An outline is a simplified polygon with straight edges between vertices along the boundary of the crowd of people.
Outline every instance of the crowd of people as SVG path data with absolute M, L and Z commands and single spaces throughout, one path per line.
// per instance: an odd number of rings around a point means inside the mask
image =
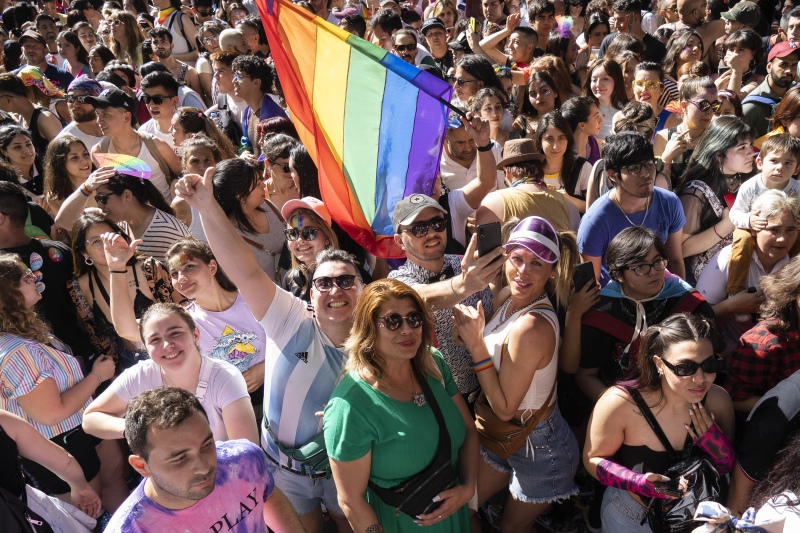
M 340 227 L 320 192 L 320 174 L 291 119 L 256 3 L 203 0 L 40 0 L 36 3 L 4 1 L 0 10 L 0 454 L 0 517 L 3 531 L 29 531 L 32 523 L 69 524 L 75 531 L 404 532 L 423 526 L 434 532 L 645 532 L 659 529 L 653 503 L 684 497 L 667 474 L 679 458 L 704 458 L 727 488 L 717 499 L 734 516 L 784 522 L 783 532 L 800 529 L 800 239 L 800 85 L 800 2 L 710 0 L 461 0 L 411 1 L 298 0 L 296 5 L 454 86 L 434 190 L 411 193 L 393 206 L 392 229 L 403 259 L 376 258 Z

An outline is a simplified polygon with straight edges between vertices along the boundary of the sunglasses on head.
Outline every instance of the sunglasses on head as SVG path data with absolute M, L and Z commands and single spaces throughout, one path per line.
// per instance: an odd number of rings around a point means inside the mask
M 692 376 L 697 372 L 698 368 L 702 369 L 704 373 L 711 374 L 715 374 L 723 370 L 725 366 L 725 360 L 715 355 L 708 358 L 701 363 L 690 361 L 680 363 L 676 365 L 671 364 L 663 358 L 661 358 L 663 364 L 673 372 L 677 377 L 687 377 Z
M 146 104 L 154 103 L 155 105 L 159 105 L 163 104 L 164 101 L 170 97 L 160 96 L 149 96 L 145 94 L 143 98 Z
M 405 316 L 395 313 L 382 317 L 377 318 L 378 327 L 384 327 L 390 331 L 396 331 L 401 327 L 404 319 L 411 329 L 417 329 L 421 327 L 424 321 L 424 314 L 418 311 L 414 311 Z
M 398 230 L 401 234 L 407 232 L 418 238 L 426 236 L 431 228 L 438 233 L 444 231 L 446 228 L 446 220 L 442 217 L 437 217 L 427 221 L 415 222 L 410 228 Z
M 398 45 L 394 46 L 394 48 L 397 52 L 401 53 L 406 52 L 411 52 L 417 50 L 417 46 L 416 42 L 411 44 L 403 45 Z
M 332 289 L 334 284 L 341 290 L 349 290 L 354 286 L 357 276 L 353 275 L 341 275 L 333 277 L 323 276 L 316 278 L 312 281 L 313 286 L 319 291 L 323 292 L 327 292 Z
M 279 167 L 284 173 L 288 174 L 292 171 L 291 170 L 289 163 L 277 163 L 276 161 L 268 160 L 272 166 L 273 165 Z
M 702 100 L 700 101 L 689 101 L 693 104 L 703 113 L 710 111 L 717 112 L 721 106 L 721 101 L 717 100 L 710 102 L 707 100 Z
M 310 227 L 301 229 L 297 228 L 293 228 L 285 229 L 284 231 L 287 241 L 295 241 L 302 237 L 303 241 L 312 241 L 316 239 L 317 235 L 320 230 L 317 228 Z

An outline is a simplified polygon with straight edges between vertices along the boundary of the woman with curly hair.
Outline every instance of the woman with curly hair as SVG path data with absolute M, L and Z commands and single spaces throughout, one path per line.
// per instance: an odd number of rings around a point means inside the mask
M 704 45 L 701 36 L 695 31 L 691 29 L 685 29 L 674 32 L 667 44 L 667 52 L 662 64 L 664 76 L 664 90 L 658 102 L 663 109 L 668 103 L 679 100 L 678 81 L 678 70 L 684 64 L 701 60 L 704 54 Z
M 194 134 L 204 134 L 209 138 L 213 140 L 218 147 L 223 159 L 238 158 L 237 152 L 230 139 L 219 128 L 214 121 L 209 118 L 199 109 L 192 107 L 178 107 L 175 112 L 172 119 L 172 134 L 175 147 L 179 149 L 187 138 Z
M 481 90 L 469 101 L 473 114 L 482 118 L 488 121 L 490 126 L 490 138 L 498 143 L 501 147 L 505 145 L 505 142 L 511 138 L 511 132 L 501 128 L 501 125 L 507 105 L 507 99 L 505 93 L 493 87 L 489 87 Z
M 111 49 L 117 60 L 125 62 L 135 67 L 139 66 L 143 64 L 141 48 L 141 44 L 145 40 L 145 36 L 135 16 L 125 11 L 116 11 L 108 18 L 108 24 L 110 24 L 113 41 L 111 45 Z

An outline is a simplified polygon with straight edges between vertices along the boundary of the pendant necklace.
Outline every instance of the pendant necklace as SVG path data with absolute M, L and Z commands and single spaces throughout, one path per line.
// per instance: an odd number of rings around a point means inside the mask
M 648 199 L 644 216 L 640 224 L 636 224 L 632 222 L 632 221 L 621 207 L 619 200 L 615 195 L 614 201 L 624 216 L 631 225 L 632 226 L 644 227 L 645 222 L 648 214 L 650 205 L 652 198 L 652 196 Z
M 406 388 L 402 386 L 387 375 L 386 377 L 395 385 L 406 393 L 412 395 L 412 400 L 415 405 L 420 408 L 426 405 L 426 400 L 423 392 L 415 393 L 413 392 L 415 381 L 412 375 L 412 392 L 409 392 Z
M 511 299 L 509 299 L 498 312 L 500 319 L 497 325 L 492 329 L 492 333 L 496 332 L 496 331 L 508 321 L 510 317 L 519 312 L 525 311 L 533 306 L 542 300 L 547 296 L 547 292 L 543 292 L 540 296 L 536 298 L 533 302 L 513 313 L 509 313 L 507 312 L 510 307 Z

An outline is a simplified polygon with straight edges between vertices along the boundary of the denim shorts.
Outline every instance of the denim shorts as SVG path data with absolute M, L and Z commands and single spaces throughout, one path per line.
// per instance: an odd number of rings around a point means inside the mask
M 273 476 L 275 485 L 284 493 L 292 505 L 296 513 L 301 517 L 313 511 L 321 502 L 329 511 L 341 516 L 345 516 L 338 502 L 336 488 L 333 477 L 329 479 L 324 478 L 316 479 L 291 472 L 280 467 L 271 460 L 266 463 Z
M 645 508 L 632 498 L 627 491 L 612 487 L 606 487 L 601 506 L 601 515 L 602 531 L 608 533 L 653 533 L 647 522 L 641 523 L 646 514 Z
M 551 416 L 537 425 L 521 448 L 506 460 L 481 447 L 481 453 L 486 463 L 502 472 L 511 473 L 509 489 L 513 497 L 519 501 L 530 503 L 551 503 L 567 499 L 579 492 L 574 480 L 579 462 L 579 452 L 577 440 L 556 405 Z

